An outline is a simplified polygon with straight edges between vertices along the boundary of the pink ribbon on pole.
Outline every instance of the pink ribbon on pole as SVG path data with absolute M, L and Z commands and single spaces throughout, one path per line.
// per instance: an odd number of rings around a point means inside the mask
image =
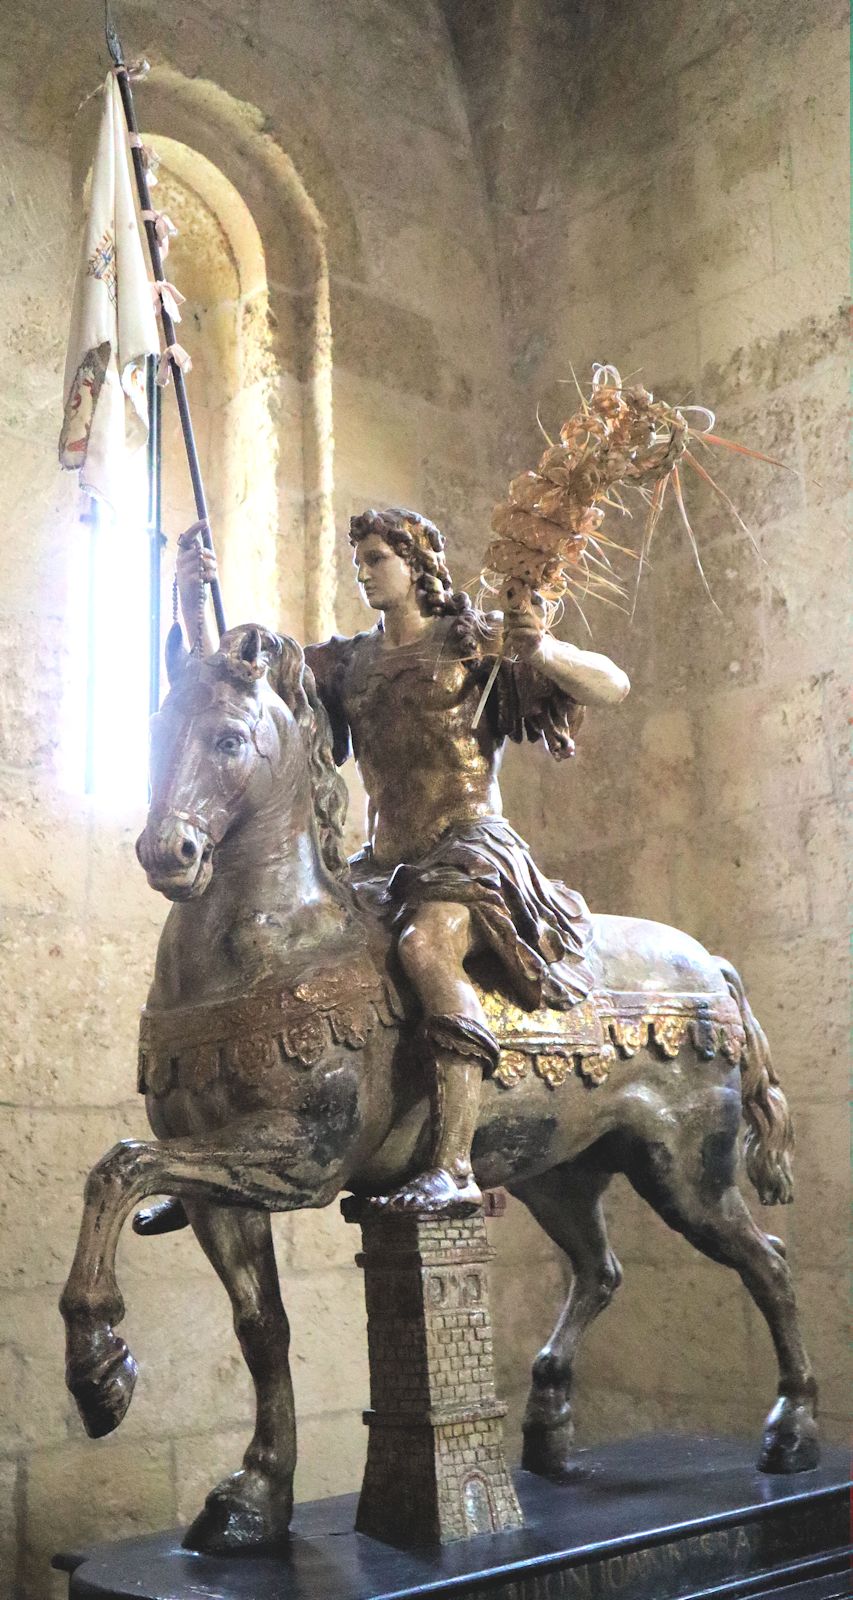
M 185 296 L 172 284 L 163 279 L 155 281 L 150 285 L 155 304 L 155 310 L 159 313 L 161 306 L 176 323 L 181 321 L 179 306 L 185 302 Z
M 119 65 L 112 65 L 110 71 L 116 78 L 124 72 L 130 80 L 138 80 L 147 76 L 150 71 L 150 64 L 144 57 L 135 62 Z
M 149 190 L 158 184 L 156 173 L 159 166 L 159 157 L 154 149 L 143 142 L 141 135 L 137 132 L 128 131 L 128 140 L 130 147 L 141 152 L 146 175 L 146 179 Z
M 180 344 L 176 342 L 166 347 L 159 359 L 157 374 L 157 383 L 159 387 L 166 387 L 171 380 L 171 365 L 172 361 L 184 373 L 188 373 L 192 367 L 192 360 L 188 353 Z
M 139 212 L 143 221 L 153 223 L 160 248 L 161 259 L 165 260 L 169 251 L 171 238 L 177 236 L 179 230 L 166 213 L 150 209 L 144 209 Z

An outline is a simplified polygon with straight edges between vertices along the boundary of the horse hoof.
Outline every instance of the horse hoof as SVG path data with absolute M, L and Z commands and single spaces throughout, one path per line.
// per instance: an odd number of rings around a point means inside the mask
M 99 1361 L 96 1368 L 79 1377 L 69 1375 L 68 1386 L 75 1400 L 87 1434 L 93 1438 L 103 1437 L 116 1429 L 124 1418 L 131 1401 L 136 1381 L 138 1368 L 124 1341 L 113 1334 L 111 1340 L 113 1348 L 108 1358 Z
M 759 1471 L 775 1474 L 791 1474 L 812 1470 L 820 1463 L 820 1447 L 817 1426 L 810 1405 L 803 1403 L 797 1404 L 782 1397 L 768 1417 L 758 1464 Z
M 188 1227 L 189 1221 L 182 1202 L 174 1197 L 167 1197 L 137 1211 L 132 1220 L 133 1231 L 144 1238 L 162 1235 Z
M 569 1425 L 551 1428 L 533 1427 L 524 1430 L 521 1465 L 523 1469 L 557 1483 L 568 1483 L 583 1475 L 584 1470 L 573 1448 L 573 1427 Z
M 277 1490 L 259 1474 L 244 1468 L 216 1486 L 207 1497 L 204 1506 L 187 1531 L 182 1542 L 184 1548 L 200 1553 L 215 1555 L 262 1554 L 278 1551 L 288 1542 L 293 1500 L 291 1489 Z

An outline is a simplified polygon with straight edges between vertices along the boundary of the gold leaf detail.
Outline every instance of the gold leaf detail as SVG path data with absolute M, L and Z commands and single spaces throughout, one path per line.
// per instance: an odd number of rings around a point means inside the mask
M 608 1076 L 615 1053 L 612 1047 L 606 1047 L 600 1052 L 576 1056 L 578 1069 L 582 1077 L 594 1086 L 599 1085 L 605 1081 Z
M 615 1019 L 609 1023 L 609 1031 L 614 1043 L 623 1057 L 630 1058 L 638 1050 L 646 1045 L 648 1041 L 648 1022 L 644 1019 L 628 1021 L 619 1019 Z
M 494 1076 L 508 1088 L 513 1086 L 527 1076 L 529 1069 L 529 1059 L 524 1053 L 512 1050 L 501 1051 L 499 1062 L 494 1072 Z
M 684 1040 L 687 1031 L 688 1019 L 682 1016 L 667 1016 L 665 1017 L 655 1017 L 652 1022 L 654 1041 L 663 1055 L 670 1059 L 676 1056 Z
M 572 1059 L 556 1054 L 542 1054 L 535 1058 L 536 1072 L 551 1087 L 557 1087 L 562 1085 L 572 1070 Z
M 339 1004 L 328 1013 L 333 1036 L 336 1043 L 343 1043 L 353 1049 L 363 1048 L 371 1032 L 374 1014 L 365 1000 L 359 997 L 348 1004 Z
M 328 1030 L 321 1016 L 307 1009 L 300 1018 L 287 1017 L 280 1033 L 287 1055 L 298 1060 L 305 1066 L 312 1066 L 321 1059 L 328 1046 Z

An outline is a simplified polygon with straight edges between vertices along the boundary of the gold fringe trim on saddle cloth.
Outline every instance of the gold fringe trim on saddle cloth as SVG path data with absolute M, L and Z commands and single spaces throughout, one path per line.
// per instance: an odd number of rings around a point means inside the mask
M 273 1071 L 280 1066 L 311 1068 L 336 1044 L 356 1050 L 363 1048 L 375 1026 L 399 1025 L 399 1002 L 367 954 L 331 968 L 316 968 L 286 990 L 278 986 L 212 1004 L 141 1013 L 138 1086 L 141 1093 L 163 1096 L 177 1086 L 196 1094 L 220 1080 L 237 1079 L 244 1090 L 253 1082 L 261 1095 Z M 654 1048 L 664 1059 L 674 1059 L 686 1041 L 704 1061 L 722 1053 L 734 1064 L 739 1063 L 746 1039 L 738 1006 L 728 992 L 665 994 L 599 991 L 568 1010 L 524 1010 L 502 992 L 478 987 L 489 1027 L 501 1050 L 494 1076 L 509 1089 L 533 1072 L 555 1089 L 575 1072 L 591 1086 L 603 1083 L 618 1060 L 631 1058 L 641 1048 Z
M 592 1086 L 604 1083 L 617 1060 L 630 1058 L 641 1048 L 653 1048 L 665 1059 L 674 1059 L 687 1042 L 704 1061 L 722 1053 L 734 1064 L 739 1063 L 745 1044 L 745 1032 L 737 1004 L 727 992 L 664 994 L 606 991 L 595 993 L 567 1011 L 541 1010 L 531 1013 L 522 1010 L 498 992 L 481 993 L 490 1026 L 502 1049 L 494 1076 L 509 1089 L 533 1072 L 552 1087 L 558 1087 L 574 1072 Z
M 350 961 L 306 973 L 290 988 L 270 987 L 233 999 L 210 1004 L 159 1011 L 143 1010 L 140 1025 L 138 1087 L 141 1093 L 162 1096 L 179 1086 L 191 1092 L 203 1091 L 219 1079 L 238 1078 L 243 1086 L 253 1080 L 260 1089 L 272 1070 L 283 1065 L 315 1066 L 335 1043 L 355 1050 L 363 1048 L 376 1025 L 392 1026 L 396 1015 L 392 994 L 368 956 L 362 953 Z

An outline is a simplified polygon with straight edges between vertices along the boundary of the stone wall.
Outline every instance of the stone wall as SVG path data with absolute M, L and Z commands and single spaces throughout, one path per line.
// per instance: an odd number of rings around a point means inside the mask
M 34 12 L 13 2 L 4 16 L 2 157 L 5 193 L 14 199 L 4 277 L 0 418 L 6 467 L 0 681 L 0 768 L 4 821 L 2 861 L 3 1081 L 0 1302 L 0 1596 L 42 1600 L 65 1586 L 46 1566 L 54 1548 L 189 1519 L 216 1478 L 237 1465 L 252 1425 L 249 1387 L 224 1294 L 190 1236 L 123 1243 L 120 1265 L 128 1337 L 141 1366 L 136 1399 L 118 1435 L 97 1444 L 87 1441 L 65 1388 L 58 1294 L 70 1264 L 86 1171 L 119 1137 L 146 1134 L 144 1111 L 134 1095 L 136 1027 L 165 906 L 148 889 L 132 854 L 145 802 L 117 813 L 65 783 L 61 735 L 76 712 L 72 679 L 87 549 L 74 483 L 56 468 L 62 367 L 78 234 L 78 210 L 97 108 L 77 109 L 105 69 L 96 19 L 66 38 L 65 9 L 57 3 Z M 272 555 L 284 622 L 303 635 L 316 550 L 317 506 L 333 477 L 337 527 L 363 505 L 395 499 L 431 510 L 456 538 L 462 568 L 473 571 L 484 512 L 494 488 L 495 395 L 502 395 L 500 315 L 487 210 L 443 21 L 430 7 L 365 0 L 304 6 L 264 4 L 123 6 L 119 20 L 129 55 L 146 52 L 154 67 L 137 100 L 146 135 L 168 139 L 165 191 L 186 229 L 169 263 L 189 297 L 181 332 L 198 363 L 189 383 L 226 567 L 240 565 L 241 599 L 268 583 Z M 362 1284 L 352 1234 L 333 1211 L 278 1220 L 275 1233 L 290 1320 L 301 1440 L 297 1492 L 302 1499 L 357 1487 L 367 1444 L 360 1414 L 368 1396 Z M 316 349 L 304 336 L 322 248 L 331 306 L 334 450 L 309 413 Z M 278 506 L 252 499 L 255 471 L 241 483 L 218 445 L 258 404 L 277 432 L 258 452 L 258 474 L 278 452 Z M 328 551 L 313 592 L 312 615 L 337 613 L 340 628 L 363 626 L 341 539 L 339 594 Z M 173 418 L 167 422 L 167 507 L 171 537 L 191 514 Z M 261 298 L 274 317 L 247 343 L 246 323 Z M 193 271 L 187 246 L 203 242 L 206 260 Z M 355 807 L 350 837 L 360 842 L 363 818 Z M 195 150 L 216 168 L 217 182 L 191 156 Z M 263 257 L 246 243 L 254 227 Z M 258 524 L 272 531 L 258 550 Z
M 736 960 L 767 1028 L 798 1118 L 800 1201 L 787 1227 L 833 1431 L 843 1410 L 836 1261 L 841 1234 L 839 888 L 837 825 L 843 725 L 839 707 L 840 247 L 834 232 L 842 38 L 834 7 L 747 3 L 720 14 L 691 0 L 673 8 L 469 1 L 439 9 L 399 0 L 245 0 L 235 4 L 123 6 L 125 45 L 155 65 L 138 98 L 144 127 L 213 161 L 247 207 L 260 238 L 274 324 L 264 339 L 263 404 L 277 431 L 278 501 L 260 508 L 275 532 L 279 612 L 295 630 L 331 607 L 342 631 L 363 624 L 347 571 L 346 518 L 367 502 L 404 500 L 435 516 L 454 542 L 456 576 L 475 574 L 494 491 L 536 452 L 535 402 L 553 419 L 566 392 L 553 385 L 598 358 L 642 367 L 654 387 L 718 405 L 721 430 L 792 458 L 803 479 L 723 459 L 719 475 L 751 524 L 768 566 L 701 495 L 693 502 L 706 568 L 723 617 L 710 610 L 678 530 L 664 527 L 634 625 L 596 621 L 596 639 L 633 673 L 634 695 L 620 710 L 589 719 L 576 769 L 558 771 L 530 751 L 507 758 L 507 806 L 549 867 L 583 886 L 594 906 L 652 914 L 686 927 Z M 39 1600 L 64 1590 L 45 1562 L 55 1547 L 189 1519 L 215 1477 L 237 1464 L 249 1430 L 250 1396 L 224 1296 L 189 1237 L 124 1242 L 119 1268 L 141 1383 L 122 1431 L 98 1445 L 86 1441 L 63 1386 L 58 1291 L 69 1267 L 85 1171 L 117 1138 L 146 1131 L 133 1090 L 135 1033 L 162 915 L 132 856 L 143 808 L 111 813 L 66 783 L 61 736 L 70 725 L 85 543 L 73 484 L 54 468 L 59 396 L 87 139 L 78 106 L 98 80 L 97 39 L 63 31 L 65 8 L 7 3 L 0 154 L 15 213 L 6 240 L 0 419 L 7 473 L 0 622 L 0 790 L 3 796 L 3 1165 L 0 1291 L 0 1598 Z M 625 1195 L 614 1195 L 614 1241 L 629 1270 L 619 1304 L 590 1336 L 581 1364 L 579 1422 L 585 1439 L 657 1425 L 756 1428 L 772 1388 L 770 1347 L 738 1284 L 688 1251 Z M 360 1414 L 367 1392 L 363 1303 L 350 1234 L 333 1210 L 276 1222 L 300 1421 L 300 1498 L 356 1487 L 366 1448 Z M 565 1288 L 564 1268 L 536 1226 L 515 1207 L 492 1225 L 499 1386 L 517 1423 L 530 1358 L 544 1339 Z M 305 343 L 305 307 L 314 315 L 322 245 L 333 339 L 330 452 L 316 341 Z M 251 543 L 256 509 L 232 477 L 218 484 L 207 431 L 213 483 L 229 528 L 226 561 Z M 204 315 L 199 315 L 194 405 L 206 412 Z M 243 277 L 206 310 L 245 294 Z M 339 543 L 328 549 L 330 493 Z M 188 508 L 173 478 L 172 515 Z
M 702 457 L 740 510 L 750 537 L 698 481 L 688 480 L 689 507 L 714 603 L 709 602 L 674 507 L 663 517 L 634 621 L 588 606 L 595 641 L 631 672 L 634 693 L 618 710 L 588 716 L 574 768 L 556 774 L 545 757 L 507 763 L 504 797 L 551 871 L 566 871 L 596 908 L 650 916 L 683 927 L 737 964 L 766 1032 L 795 1116 L 797 1195 L 792 1211 L 755 1211 L 769 1230 L 786 1236 L 822 1392 L 825 1435 L 841 1438 L 848 1408 L 843 1271 L 848 1166 L 844 1115 L 847 921 L 841 803 L 848 741 L 844 696 L 846 629 L 847 357 L 842 338 L 848 262 L 841 195 L 846 179 L 847 35 L 841 6 L 746 0 L 736 6 L 512 3 L 447 8 L 464 69 L 473 129 L 489 187 L 509 331 L 517 430 L 508 451 L 518 466 L 534 464 L 541 447 L 534 422 L 537 403 L 548 426 L 573 407 L 572 366 L 584 382 L 594 360 L 613 362 L 667 398 L 714 406 L 720 434 L 782 458 L 793 473 L 718 451 Z M 699 1258 L 617 1180 L 608 1197 L 614 1245 L 627 1271 L 616 1304 L 589 1335 L 579 1360 L 577 1426 L 584 1441 L 655 1427 L 719 1427 L 756 1436 L 774 1389 L 774 1359 L 765 1326 L 733 1275 Z

